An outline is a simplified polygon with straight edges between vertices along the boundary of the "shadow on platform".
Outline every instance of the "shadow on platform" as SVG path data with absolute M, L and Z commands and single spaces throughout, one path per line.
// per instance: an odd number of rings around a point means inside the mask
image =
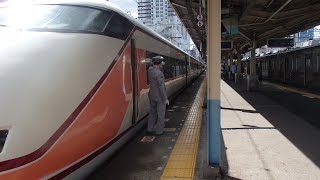
M 298 116 L 293 112 L 280 105 L 271 98 L 265 95 L 260 91 L 250 92 L 246 91 L 245 86 L 236 84 L 230 81 L 224 81 L 246 101 L 256 110 L 247 110 L 227 107 L 223 107 L 220 109 L 229 110 L 240 111 L 250 113 L 259 113 L 266 120 L 271 123 L 273 127 L 258 127 L 254 125 L 246 124 L 242 124 L 243 128 L 235 127 L 235 129 L 276 129 L 283 135 L 297 148 L 320 169 L 320 152 L 319 129 L 315 126 L 308 123 L 303 120 L 304 118 Z M 223 156 L 224 162 L 228 162 L 225 153 Z M 232 128 L 222 129 L 223 130 L 232 130 Z M 319 120 L 319 116 L 313 118 Z M 278 96 L 279 99 L 283 96 Z M 285 91 L 280 93 L 286 93 Z

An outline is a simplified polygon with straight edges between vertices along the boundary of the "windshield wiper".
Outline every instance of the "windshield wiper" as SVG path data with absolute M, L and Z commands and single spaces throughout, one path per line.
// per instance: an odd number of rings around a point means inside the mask
M 7 27 L 9 25 L 6 25 L 0 24 L 0 27 Z

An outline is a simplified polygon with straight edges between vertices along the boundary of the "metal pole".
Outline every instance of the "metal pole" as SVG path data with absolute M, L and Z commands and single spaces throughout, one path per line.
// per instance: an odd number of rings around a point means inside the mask
M 255 35 L 254 33 L 251 45 L 251 51 L 250 66 L 251 64 L 250 69 L 250 74 L 251 76 L 255 76 L 256 74 L 256 59 L 255 54 L 256 44 L 256 40 Z
M 221 104 L 220 99 L 220 85 L 221 73 L 220 75 L 221 67 L 221 0 L 208 0 L 208 30 L 207 34 L 208 50 L 208 112 L 207 116 L 208 126 L 208 159 L 209 165 L 216 166 L 220 166 L 221 152 L 220 148 L 221 144 L 221 137 L 220 114 L 220 108 Z
M 241 73 L 241 53 L 240 49 L 237 49 L 237 70 L 235 76 L 235 83 L 238 84 L 240 83 L 241 75 L 242 71 Z
M 237 73 L 239 73 L 240 75 L 241 71 L 241 53 L 239 48 L 237 51 Z

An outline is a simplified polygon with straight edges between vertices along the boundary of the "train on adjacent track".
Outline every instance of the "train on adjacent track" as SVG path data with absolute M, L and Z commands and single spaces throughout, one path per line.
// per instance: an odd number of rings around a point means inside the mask
M 38 4 L 0 8 L 0 97 L 0 179 L 80 179 L 85 177 L 144 126 L 149 107 L 148 96 L 148 83 L 147 70 L 150 58 L 160 55 L 166 59 L 163 69 L 166 80 L 166 89 L 169 97 L 174 96 L 201 74 L 204 68 L 204 64 L 192 57 L 121 10 L 108 2 L 87 0 L 68 0 L 63 1 L 43 1 Z
M 320 44 L 317 40 L 313 44 L 305 47 L 299 47 L 288 49 L 271 54 L 267 54 L 256 58 L 257 62 L 257 73 L 265 80 L 274 81 L 293 85 L 294 86 L 308 88 L 316 91 L 320 91 Z M 250 71 L 248 61 L 242 61 L 242 69 L 246 69 L 243 67 L 248 67 L 247 71 Z

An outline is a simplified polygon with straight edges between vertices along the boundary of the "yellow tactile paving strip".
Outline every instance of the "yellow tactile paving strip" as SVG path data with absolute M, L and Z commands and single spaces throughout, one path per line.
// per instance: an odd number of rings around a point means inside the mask
M 264 82 L 262 83 L 272 85 L 274 86 L 282 89 L 286 89 L 285 90 L 297 93 L 307 96 L 314 98 L 320 99 L 320 95 L 315 94 L 307 92 L 304 91 L 297 88 L 288 87 L 279 85 L 280 84 L 277 84 L 269 82 Z
M 199 141 L 200 131 L 203 111 L 202 107 L 205 95 L 206 87 L 206 80 L 204 80 L 196 96 L 189 113 L 184 124 L 174 147 L 171 153 L 165 168 L 161 177 L 161 180 L 193 180 L 196 162 Z

